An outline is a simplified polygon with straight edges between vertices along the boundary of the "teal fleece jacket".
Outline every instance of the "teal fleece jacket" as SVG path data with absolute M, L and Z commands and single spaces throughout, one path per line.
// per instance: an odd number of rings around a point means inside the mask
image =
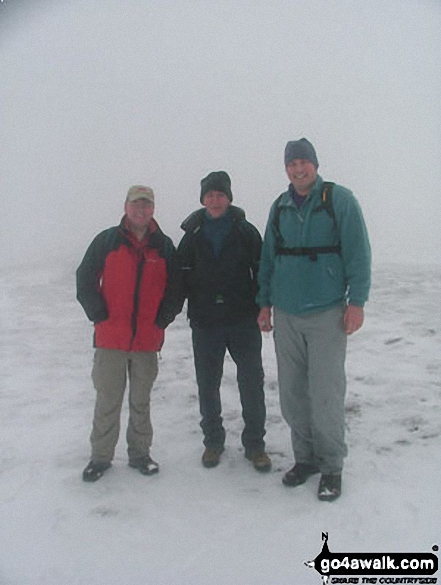
M 370 286 L 371 264 L 371 252 L 368 235 L 360 206 L 351 191 L 337 184 L 333 186 L 332 200 L 337 226 L 327 210 L 314 211 L 321 205 L 321 196 L 323 180 L 319 175 L 300 211 L 288 191 L 283 193 L 280 202 L 279 229 L 286 247 L 309 247 L 341 245 L 341 254 L 333 253 L 319 254 L 316 261 L 311 260 L 309 256 L 276 255 L 275 229 L 273 221 L 276 202 L 272 205 L 265 233 L 258 277 L 259 288 L 257 302 L 261 308 L 274 306 L 290 314 L 300 315 L 321 311 L 346 303 L 362 307 L 368 298 Z

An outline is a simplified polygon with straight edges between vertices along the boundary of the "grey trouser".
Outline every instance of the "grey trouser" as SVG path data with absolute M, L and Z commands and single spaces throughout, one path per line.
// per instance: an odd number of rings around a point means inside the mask
M 92 379 L 97 393 L 91 437 L 92 453 L 92 460 L 96 462 L 112 461 L 119 435 L 121 410 L 127 381 L 127 373 L 129 378 L 129 419 L 127 433 L 128 453 L 130 461 L 149 454 L 152 441 L 153 433 L 150 417 L 150 395 L 152 386 L 158 372 L 157 354 L 153 352 L 128 352 L 117 350 L 98 348 L 95 352 Z
M 343 459 L 348 452 L 344 440 L 345 427 L 344 414 L 344 402 L 346 387 L 345 364 L 347 336 L 343 328 L 344 307 L 337 307 L 326 311 L 305 315 L 290 315 L 275 307 L 274 314 L 274 335 L 278 369 L 278 376 L 282 414 L 291 429 L 292 445 L 296 462 L 316 465 L 323 474 L 340 473 L 343 467 Z

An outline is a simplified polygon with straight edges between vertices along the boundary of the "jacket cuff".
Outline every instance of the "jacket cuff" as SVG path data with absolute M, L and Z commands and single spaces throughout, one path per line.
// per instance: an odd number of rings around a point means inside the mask
M 108 314 L 106 310 L 104 310 L 99 313 L 93 318 L 93 322 L 95 325 L 108 319 Z

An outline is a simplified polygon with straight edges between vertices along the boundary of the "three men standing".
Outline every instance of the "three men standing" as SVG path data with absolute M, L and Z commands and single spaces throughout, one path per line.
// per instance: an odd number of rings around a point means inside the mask
M 225 171 L 212 172 L 201 181 L 201 206 L 181 224 L 185 233 L 176 252 L 170 239 L 163 234 L 153 218 L 154 198 L 151 188 L 132 186 L 125 201 L 125 215 L 120 226 L 103 231 L 91 244 L 77 272 L 77 296 L 95 327 L 95 360 L 92 374 L 97 396 L 92 435 L 92 459 L 82 474 L 85 481 L 95 481 L 110 467 L 119 433 L 120 412 L 128 373 L 130 381 L 130 419 L 127 433 L 129 464 L 147 475 L 158 471 L 158 466 L 151 458 L 150 390 L 158 372 L 156 353 L 162 346 L 166 326 L 172 322 L 187 297 L 205 449 L 201 461 L 206 468 L 219 464 L 225 441 L 220 392 L 225 354 L 227 349 L 236 365 L 244 428 L 241 437 L 246 456 L 258 471 L 269 471 L 272 462 L 265 451 L 265 408 L 261 331 L 271 331 L 274 316 L 275 343 L 282 414 L 290 427 L 295 464 L 283 477 L 283 484 L 294 487 L 303 484 L 312 474 L 321 473 L 318 498 L 329 502 L 340 496 L 343 460 L 346 455 L 344 405 L 346 386 L 345 365 L 347 336 L 363 326 L 363 308 L 369 294 L 371 261 L 369 240 L 361 209 L 351 190 L 322 180 L 317 171 L 319 165 L 314 146 L 304 138 L 287 143 L 284 164 L 291 185 L 272 205 L 263 242 L 257 229 L 245 219 L 245 211 L 232 205 L 231 179 Z
M 261 238 L 257 229 L 246 220 L 243 210 L 232 205 L 231 179 L 225 171 L 211 173 L 201 181 L 201 193 L 200 198 L 203 208 L 194 212 L 182 224 L 185 233 L 178 247 L 178 254 L 183 277 L 183 296 L 188 298 L 188 316 L 192 330 L 192 339 L 203 435 L 205 448 L 202 457 L 204 467 L 213 467 L 217 465 L 224 450 L 225 434 L 221 412 L 220 388 L 225 354 L 227 349 L 237 367 L 237 378 L 245 426 L 241 437 L 246 456 L 258 471 L 268 471 L 271 467 L 271 460 L 265 452 L 265 421 L 264 376 L 261 354 L 261 334 L 256 320 L 259 310 L 255 300 L 257 289 L 257 273 L 261 250 Z
M 347 451 L 344 436 L 345 361 L 347 336 L 361 327 L 363 322 L 363 307 L 369 293 L 371 254 L 367 232 L 360 207 L 352 193 L 342 186 L 325 183 L 317 173 L 319 165 L 314 147 L 307 139 L 288 142 L 285 151 L 285 167 L 290 183 L 289 188 L 272 205 L 265 234 L 260 265 L 258 302 L 261 308 L 258 320 L 262 332 L 272 330 L 271 307 L 274 311 L 274 333 L 282 414 L 290 427 L 295 461 L 294 467 L 283 476 L 283 483 L 288 486 L 299 486 L 315 473 L 321 473 L 318 496 L 322 500 L 333 500 L 340 496 L 343 459 Z
M 171 240 L 163 234 L 154 218 L 154 193 L 149 187 L 134 186 L 129 189 L 125 203 L 125 214 L 119 226 L 112 227 L 100 233 L 91 243 L 77 272 L 77 297 L 87 316 L 94 324 L 94 340 L 95 352 L 92 378 L 97 393 L 91 439 L 92 453 L 90 462 L 83 472 L 83 481 L 97 481 L 111 465 L 120 430 L 120 415 L 128 375 L 129 381 L 129 420 L 127 434 L 129 465 L 146 475 L 156 473 L 160 467 L 150 456 L 153 432 L 150 417 L 150 391 L 158 373 L 157 354 L 164 341 L 164 330 L 180 310 L 176 289 L 176 252 Z

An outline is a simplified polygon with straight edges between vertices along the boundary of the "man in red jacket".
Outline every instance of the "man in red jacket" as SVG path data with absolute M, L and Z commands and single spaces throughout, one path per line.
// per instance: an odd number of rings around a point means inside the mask
M 92 378 L 97 394 L 91 438 L 92 452 L 91 460 L 83 472 L 83 481 L 97 481 L 111 465 L 119 435 L 121 409 L 128 376 L 129 380 L 129 418 L 127 434 L 129 465 L 147 476 L 159 471 L 158 465 L 150 456 L 153 432 L 150 417 L 150 391 L 158 373 L 157 354 L 164 341 L 164 330 L 174 319 L 181 307 L 176 294 L 176 252 L 171 239 L 164 235 L 154 218 L 154 193 L 150 187 L 134 186 L 129 189 L 125 204 L 125 214 L 119 226 L 112 227 L 100 233 L 91 243 L 77 272 L 77 298 L 83 307 L 87 316 L 94 324 L 94 342 L 95 352 Z

